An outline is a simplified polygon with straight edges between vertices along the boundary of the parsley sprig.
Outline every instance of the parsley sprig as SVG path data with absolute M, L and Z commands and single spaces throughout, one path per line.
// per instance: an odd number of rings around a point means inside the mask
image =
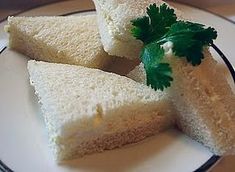
M 169 8 L 166 4 L 162 4 L 159 8 L 155 4 L 151 4 L 147 9 L 147 15 L 149 16 L 144 16 L 131 21 L 133 26 L 131 32 L 133 36 L 137 39 L 141 40 L 144 44 L 141 54 L 141 59 L 147 74 L 147 85 L 149 85 L 156 90 L 158 89 L 163 90 L 171 85 L 172 80 L 173 82 L 172 74 L 172 70 L 169 64 L 164 61 L 165 52 L 162 45 L 168 42 L 172 42 L 173 46 L 172 50 L 176 57 L 182 58 L 186 56 L 186 60 L 194 66 L 199 65 L 204 57 L 203 52 L 203 47 L 211 45 L 213 41 L 217 37 L 217 33 L 214 28 L 210 27 L 206 28 L 204 25 L 187 21 L 177 20 L 176 13 L 175 15 L 174 9 Z

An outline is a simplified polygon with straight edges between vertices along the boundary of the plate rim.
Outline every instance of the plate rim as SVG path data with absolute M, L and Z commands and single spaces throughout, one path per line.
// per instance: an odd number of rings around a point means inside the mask
M 190 7 L 201 10 L 202 11 L 206 12 L 220 18 L 225 20 L 235 25 L 235 21 L 232 20 L 215 12 L 203 8 L 186 2 L 176 2 L 173 0 L 166 0 L 168 3 L 168 1 L 171 2 L 184 5 Z M 60 0 L 56 2 L 49 2 L 39 5 L 27 8 L 21 11 L 11 14 L 11 16 L 16 16 L 26 12 L 32 10 L 42 7 L 43 7 L 54 4 L 63 2 L 63 0 Z M 0 23 L 1 23 L 7 20 L 8 17 L 6 17 L 2 19 L 1 18 Z
M 203 172 L 208 170 L 212 167 L 222 159 L 222 156 L 214 155 L 212 155 L 207 161 L 194 171 L 195 172 Z M 216 17 L 218 17 L 230 23 L 235 25 L 235 21 L 232 20 L 221 15 L 206 9 L 204 9 L 195 5 L 190 4 L 186 2 L 177 2 L 170 0 L 170 2 L 174 2 L 175 3 L 180 4 L 193 8 L 200 10 L 213 15 Z M 224 61 L 223 62 L 229 70 L 235 84 L 235 73 L 234 69 L 231 64 L 227 57 L 224 54 L 217 46 L 213 44 L 212 47 L 222 59 Z M 12 16 L 16 16 L 31 10 L 33 10 L 41 7 L 45 7 L 49 5 L 56 4 L 62 2 L 62 0 L 61 0 L 57 2 L 50 2 L 39 5 L 32 7 L 26 9 L 13 14 L 10 15 Z M 89 9 L 85 10 L 78 10 L 70 12 L 68 12 L 57 16 L 66 16 L 74 14 L 86 12 L 95 11 L 95 9 Z M 8 166 L 7 166 L 0 158 L 0 171 L 7 172 L 15 172 Z M 7 17 L 6 17 L 1 20 L 0 19 L 0 23 L 5 22 L 7 19 Z M 4 52 L 6 50 L 7 46 L 1 50 L 0 53 L 0 54 Z

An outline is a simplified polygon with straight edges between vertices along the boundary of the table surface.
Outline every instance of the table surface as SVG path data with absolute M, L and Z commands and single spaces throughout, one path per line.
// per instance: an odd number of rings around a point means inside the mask
M 192 1 L 186 0 L 177 0 L 179 1 L 197 6 L 218 14 L 227 18 L 235 22 L 235 0 L 190 0 Z M 42 4 L 55 2 L 59 0 L 20 0 L 16 1 L 12 0 L 1 0 L 0 9 L 0 21 L 4 19 L 9 15 L 13 15 L 22 11 Z M 211 170 L 211 172 L 230 172 L 235 171 L 235 156 L 229 156 L 225 157 L 216 164 Z

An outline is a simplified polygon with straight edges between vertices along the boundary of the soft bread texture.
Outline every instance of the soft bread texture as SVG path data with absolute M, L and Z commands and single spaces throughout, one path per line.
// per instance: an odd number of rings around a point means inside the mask
M 161 92 L 157 92 L 143 84 L 138 83 L 127 77 L 94 69 L 78 66 L 62 64 L 56 64 L 31 60 L 28 63 L 28 69 L 30 77 L 30 83 L 34 86 L 36 94 L 38 95 L 47 128 L 49 133 L 50 143 L 52 149 L 56 160 L 60 161 L 83 156 L 83 155 L 123 146 L 125 144 L 137 142 L 145 138 L 161 131 L 171 126 L 173 122 L 174 112 L 169 102 L 165 97 L 165 93 Z
M 99 30 L 101 36 L 101 40 L 105 51 L 109 53 L 107 54 L 123 57 L 130 59 L 135 59 L 139 57 L 140 51 L 143 45 L 141 41 L 136 39 L 131 35 L 130 31 L 132 27 L 130 20 L 146 15 L 146 8 L 151 4 L 156 3 L 158 7 L 164 2 L 160 0 L 146 0 L 142 1 L 130 0 L 92 0 L 94 1 L 97 13 Z M 177 16 L 181 16 L 180 12 L 176 10 Z
M 102 68 L 108 64 L 111 58 L 104 50 L 100 40 L 100 36 L 98 32 L 98 28 L 96 19 L 96 15 L 88 15 L 86 16 L 73 16 L 39 17 L 8 17 L 8 24 L 5 29 L 9 32 L 9 47 L 29 56 L 30 58 L 44 61 L 69 64 L 80 65 L 88 67 L 97 68 Z
M 165 91 L 170 97 L 178 112 L 176 115 L 176 122 L 179 128 L 185 133 L 195 140 L 201 143 L 210 149 L 214 153 L 218 155 L 235 154 L 235 96 L 226 79 L 220 71 L 215 60 L 213 58 L 207 49 L 204 53 L 206 58 L 203 61 L 199 66 L 195 67 L 181 59 L 173 57 L 168 57 L 168 61 L 173 69 L 173 76 L 174 80 L 171 87 Z M 146 76 L 142 62 L 141 64 L 128 74 L 128 76 L 136 81 L 143 83 L 146 83 Z

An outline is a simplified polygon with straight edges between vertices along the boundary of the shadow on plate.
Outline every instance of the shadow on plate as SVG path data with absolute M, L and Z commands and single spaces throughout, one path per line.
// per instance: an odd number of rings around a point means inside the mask
M 127 74 L 137 66 L 140 62 L 140 60 L 139 59 L 133 60 L 129 60 L 124 58 L 118 57 L 113 57 L 113 58 L 110 63 L 106 66 L 104 67 L 104 71 L 111 72 L 121 75 L 125 75 Z

